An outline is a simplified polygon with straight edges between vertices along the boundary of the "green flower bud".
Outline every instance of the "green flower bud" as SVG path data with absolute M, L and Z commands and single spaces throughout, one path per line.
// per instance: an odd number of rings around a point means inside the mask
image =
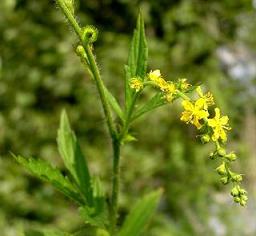
M 225 185 L 229 183 L 229 179 L 226 175 L 225 177 L 223 177 L 220 179 L 221 183 Z
M 220 166 L 216 168 L 216 170 L 218 173 L 218 174 L 222 175 L 226 175 L 227 174 L 226 170 L 226 166 L 224 162 L 220 165 Z
M 224 157 L 226 154 L 226 152 L 224 148 L 219 148 L 217 151 L 218 155 L 222 157 Z
M 246 206 L 246 201 L 242 200 L 240 202 L 241 207 L 242 206 Z
M 89 25 L 87 26 L 82 28 L 82 36 L 85 43 L 93 43 L 97 40 L 98 36 L 98 32 L 97 28 L 91 25 Z
M 232 174 L 231 176 L 233 181 L 236 182 L 241 182 L 242 180 L 243 179 L 241 174 Z
M 240 197 L 234 197 L 234 202 L 239 203 L 240 203 L 241 200 Z
M 237 155 L 235 153 L 231 153 L 227 155 L 224 157 L 230 161 L 233 161 L 237 159 Z
M 83 46 L 82 45 L 78 45 L 76 49 L 76 54 L 81 57 L 83 57 L 85 55 L 85 51 Z
M 248 197 L 246 195 L 242 195 L 241 198 L 242 201 L 246 201 L 247 203 Z
M 208 134 L 204 134 L 206 135 L 201 136 L 201 142 L 204 144 L 209 142 L 210 140 L 210 136 Z
M 239 196 L 240 190 L 239 192 L 239 187 L 235 186 L 237 187 L 232 188 L 231 193 L 232 196 L 234 197 Z
M 244 195 L 248 192 L 247 191 L 243 189 L 239 189 L 239 193 L 242 195 Z

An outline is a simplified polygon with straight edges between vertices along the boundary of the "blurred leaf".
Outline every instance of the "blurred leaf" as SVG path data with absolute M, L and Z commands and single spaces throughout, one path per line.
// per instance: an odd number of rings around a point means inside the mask
M 147 224 L 154 212 L 160 199 L 162 192 L 162 190 L 158 190 L 151 193 L 147 195 L 137 202 L 134 207 L 129 214 L 126 219 L 123 226 L 122 227 L 120 233 L 117 235 L 122 236 L 139 236 L 142 232 L 146 224 Z
M 57 138 L 58 148 L 61 155 L 67 168 L 70 172 L 77 184 L 80 190 L 86 199 L 88 204 L 91 206 L 93 203 L 92 189 L 91 184 L 91 180 L 86 160 L 81 151 L 80 146 L 73 131 L 71 129 L 67 115 L 64 110 L 61 115 L 61 120 Z
M 64 177 L 61 173 L 59 169 L 53 167 L 43 159 L 27 158 L 25 158 L 21 156 L 14 156 L 17 162 L 23 166 L 35 176 L 40 178 L 41 179 L 50 183 L 65 195 L 75 201 L 81 204 L 83 203 L 83 201 L 74 187 L 67 177 Z
M 130 88 L 129 83 L 130 78 L 137 76 L 143 79 L 145 78 L 147 68 L 148 50 L 147 44 L 144 27 L 144 22 L 141 13 L 140 13 L 137 20 L 137 25 L 133 35 L 131 46 L 128 58 L 128 67 L 127 65 L 125 66 L 126 78 L 125 82 L 126 102 L 126 108 L 130 107 L 131 101 L 131 92 L 132 92 Z

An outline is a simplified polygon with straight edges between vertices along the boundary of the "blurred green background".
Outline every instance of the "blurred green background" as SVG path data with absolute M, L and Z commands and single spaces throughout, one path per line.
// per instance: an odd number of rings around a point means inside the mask
M 131 37 L 138 12 L 140 7 L 145 19 L 149 48 L 149 69 L 160 69 L 168 79 L 187 77 L 191 83 L 201 82 L 214 93 L 218 106 L 230 117 L 230 122 L 233 129 L 230 135 L 229 148 L 236 150 L 240 157 L 234 168 L 244 174 L 244 183 L 249 192 L 249 203 L 245 209 L 234 204 L 229 194 L 229 188 L 221 185 L 214 170 L 217 165 L 206 157 L 213 147 L 209 145 L 203 146 L 196 140 L 196 134 L 194 129 L 179 122 L 180 107 L 179 102 L 158 109 L 138 121 L 132 131 L 139 140 L 126 146 L 122 153 L 122 189 L 120 214 L 122 219 L 133 201 L 143 194 L 160 186 L 164 187 L 164 194 L 158 210 L 143 236 L 200 236 L 206 234 L 210 236 L 256 236 L 256 207 L 255 203 L 256 159 L 255 147 L 256 143 L 256 83 L 256 1 L 248 0 L 207 0 L 150 0 L 146 1 L 128 0 L 76 0 L 77 12 L 81 24 L 95 24 L 100 32 L 95 48 L 99 65 L 105 81 L 109 88 L 123 102 L 123 89 L 124 66 L 126 62 Z M 82 223 L 74 205 L 48 185 L 32 177 L 12 160 L 10 152 L 44 158 L 59 167 L 64 168 L 56 148 L 56 136 L 60 112 L 64 107 L 67 111 L 72 124 L 89 161 L 92 172 L 101 176 L 106 184 L 107 191 L 110 178 L 111 152 L 97 93 L 74 51 L 77 42 L 74 34 L 55 5 L 54 1 L 40 0 L 35 1 L 23 0 L 1 0 L 0 7 L 0 212 L 0 231 L 2 236 L 21 236 L 24 229 L 57 227 L 64 230 L 74 231 L 80 227 Z

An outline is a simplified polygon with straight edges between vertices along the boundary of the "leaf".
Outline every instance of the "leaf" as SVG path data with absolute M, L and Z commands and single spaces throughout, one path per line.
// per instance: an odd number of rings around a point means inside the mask
M 138 76 L 142 78 L 142 79 L 145 77 L 146 73 L 147 66 L 148 50 L 146 38 L 145 36 L 144 23 L 141 13 L 140 13 L 137 20 L 137 26 L 134 32 L 130 51 L 128 59 L 128 65 L 130 69 L 130 73 L 131 77 Z
M 122 110 L 116 99 L 108 89 L 104 86 L 104 91 L 107 99 L 109 103 L 115 112 L 121 120 L 122 121 L 124 121 L 124 115 Z
M 74 187 L 67 177 L 64 177 L 61 173 L 59 169 L 55 168 L 52 167 L 49 163 L 42 159 L 29 158 L 25 158 L 21 156 L 14 156 L 17 162 L 23 166 L 35 176 L 41 179 L 50 183 L 61 192 L 68 197 L 73 200 L 80 204 L 83 204 L 83 201 L 79 194 Z
M 59 151 L 65 164 L 65 165 L 74 179 L 79 189 L 83 195 L 86 199 L 88 205 L 92 205 L 93 201 L 91 181 L 87 163 L 83 155 L 79 144 L 74 133 L 71 128 L 69 122 L 67 115 L 64 110 L 61 115 L 60 127 L 59 127 L 57 140 L 58 146 Z
M 90 225 L 99 227 L 100 228 L 105 228 L 105 227 L 108 223 L 108 211 L 105 199 L 105 194 L 101 183 L 99 178 L 98 177 L 94 177 L 92 182 L 93 190 L 94 207 L 89 207 L 85 206 L 80 208 L 80 214 L 86 223 L 90 224 Z
M 137 25 L 133 35 L 132 41 L 129 53 L 128 60 L 128 65 L 125 66 L 125 74 L 126 72 L 125 81 L 125 90 L 126 110 L 130 106 L 132 98 L 132 91 L 129 85 L 129 80 L 133 77 L 137 76 L 141 78 L 142 80 L 145 77 L 147 69 L 148 49 L 147 44 L 144 27 L 144 22 L 141 13 L 140 13 L 137 19 Z
M 167 103 L 165 99 L 162 99 L 162 92 L 158 93 L 149 100 L 146 104 L 139 108 L 138 109 L 134 114 L 132 118 L 132 120 L 134 120 L 141 116 L 145 113 L 150 111 Z
M 142 232 L 146 224 L 147 224 L 154 212 L 160 199 L 162 192 L 162 190 L 158 190 L 151 193 L 147 195 L 137 202 L 127 217 L 118 235 L 121 236 L 139 236 Z

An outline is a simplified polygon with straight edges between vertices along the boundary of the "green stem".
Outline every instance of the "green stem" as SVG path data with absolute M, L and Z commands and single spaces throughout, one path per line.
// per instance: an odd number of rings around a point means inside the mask
M 114 123 L 112 117 L 110 108 L 105 95 L 103 82 L 100 75 L 98 67 L 96 63 L 95 58 L 93 54 L 89 44 L 84 45 L 84 47 L 88 58 L 89 64 L 90 62 L 89 66 L 95 80 L 96 84 L 100 97 L 104 112 L 106 118 L 109 131 L 112 138 L 113 139 L 115 135 L 116 136 Z M 62 0 L 56 0 L 64 14 L 67 18 L 82 43 L 84 43 L 83 40 L 82 30 L 81 29 L 74 16 L 67 7 L 64 1 Z
M 112 140 L 115 138 L 116 134 L 115 127 L 111 112 L 109 104 L 107 101 L 104 89 L 104 85 L 100 75 L 98 67 L 96 63 L 95 58 L 92 52 L 90 45 L 86 44 L 84 47 L 88 58 L 90 68 L 94 78 L 99 93 L 103 108 L 105 116 L 107 120 L 108 127 Z
M 114 139 L 112 143 L 113 149 L 114 150 L 113 167 L 112 187 L 112 192 L 110 210 L 110 228 L 111 236 L 114 235 L 115 235 L 117 222 L 118 214 L 118 201 L 119 195 L 120 175 L 120 140 L 118 139 Z
M 135 104 L 138 96 L 139 96 L 139 93 L 137 93 L 133 96 L 131 104 L 129 108 L 126 113 L 126 116 L 124 125 L 119 138 L 121 142 L 122 142 L 122 141 L 129 129 L 130 124 L 132 120 L 132 116 L 134 109 Z
M 60 8 L 64 14 L 67 18 L 69 22 L 72 26 L 74 30 L 80 39 L 81 41 L 82 39 L 82 33 L 81 29 L 74 16 L 70 11 L 63 0 L 56 0 L 56 1 L 58 4 Z
M 87 56 L 88 62 L 84 61 L 82 62 L 88 64 L 89 67 L 97 87 L 104 112 L 104 114 L 107 120 L 108 129 L 112 140 L 113 156 L 113 167 L 112 192 L 110 210 L 110 218 L 111 224 L 110 228 L 111 232 L 111 235 L 115 235 L 118 213 L 118 205 L 119 185 L 119 181 L 120 175 L 119 171 L 120 153 L 120 140 L 118 137 L 114 122 L 112 116 L 110 107 L 107 101 L 106 96 L 104 89 L 104 84 L 101 78 L 99 70 L 94 56 L 92 52 L 91 45 L 87 44 L 84 44 L 82 31 L 74 16 L 73 15 L 62 0 L 57 0 L 57 2 L 73 28 L 80 40 L 84 47 Z
M 180 95 L 178 96 L 182 98 L 185 100 L 191 100 L 189 97 L 182 92 L 178 90 L 174 91 L 178 94 L 176 95 Z

